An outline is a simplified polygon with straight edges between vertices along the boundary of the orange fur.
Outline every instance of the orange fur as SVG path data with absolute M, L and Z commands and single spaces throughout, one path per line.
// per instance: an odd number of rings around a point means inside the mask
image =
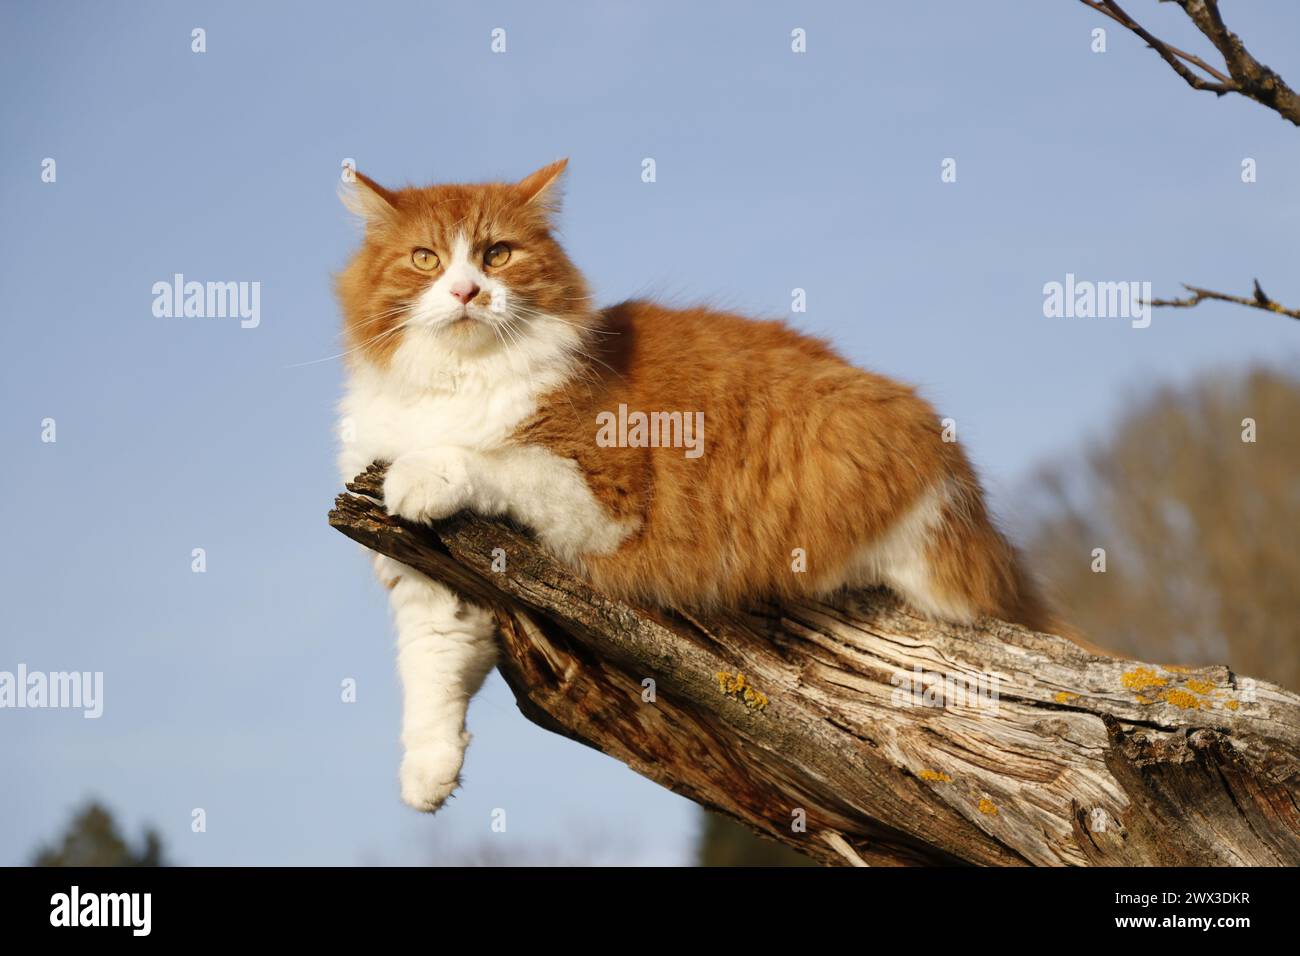
M 989 520 L 975 476 L 958 444 L 942 442 L 939 418 L 912 388 L 850 366 L 827 345 L 776 322 L 760 322 L 705 309 L 672 310 L 647 302 L 629 302 L 601 311 L 595 318 L 611 336 L 598 338 L 587 375 L 551 397 L 518 436 L 577 461 L 594 493 L 618 518 L 641 518 L 641 531 L 615 554 L 585 561 L 594 583 L 615 594 L 672 605 L 737 604 L 749 598 L 814 596 L 836 588 L 858 549 L 885 533 L 935 483 L 949 478 L 960 491 L 929 551 L 939 586 L 974 611 L 1040 628 L 1048 623 L 1039 600 L 1013 551 Z M 602 448 L 594 443 L 596 414 L 621 404 L 636 410 L 703 410 L 706 452 L 688 460 L 679 448 Z M 807 555 L 806 572 L 791 570 L 796 547 Z

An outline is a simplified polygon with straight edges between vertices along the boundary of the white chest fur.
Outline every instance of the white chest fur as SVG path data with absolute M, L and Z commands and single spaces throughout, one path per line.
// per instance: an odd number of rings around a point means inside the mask
M 485 451 L 501 446 L 516 428 L 536 411 L 540 397 L 561 384 L 570 371 L 570 350 L 551 329 L 549 335 L 525 338 L 519 349 L 472 356 L 455 356 L 435 339 L 412 335 L 396 351 L 389 365 L 382 369 L 363 360 L 351 370 L 339 410 L 340 472 L 347 481 L 375 460 L 392 461 L 406 453 L 446 446 Z

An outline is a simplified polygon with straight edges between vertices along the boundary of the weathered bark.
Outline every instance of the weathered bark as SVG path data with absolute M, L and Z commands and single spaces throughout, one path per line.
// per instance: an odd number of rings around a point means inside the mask
M 463 514 L 429 529 L 388 517 L 379 501 L 382 473 L 373 467 L 338 498 L 329 522 L 346 536 L 428 574 L 496 613 L 502 636 L 501 671 L 529 720 L 615 757 L 656 782 L 829 864 L 1144 865 L 1300 865 L 1300 698 L 1273 685 L 1240 677 L 1222 666 L 1195 670 L 1093 656 L 1063 639 L 992 620 L 972 628 L 923 620 L 884 592 L 855 593 L 829 604 L 801 603 L 704 616 L 631 607 L 597 592 L 547 555 L 526 533 L 496 521 Z

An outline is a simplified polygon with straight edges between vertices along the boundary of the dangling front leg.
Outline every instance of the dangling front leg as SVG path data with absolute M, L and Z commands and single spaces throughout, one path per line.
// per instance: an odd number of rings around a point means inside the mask
M 468 703 L 495 663 L 495 624 L 488 612 L 460 601 L 448 588 L 397 562 L 381 557 L 376 569 L 392 590 L 391 600 L 398 629 L 399 667 L 404 689 L 403 743 L 406 751 L 401 770 L 403 800 L 418 809 L 435 811 L 456 788 L 468 738 L 464 725 Z M 585 553 L 611 554 L 636 525 L 614 520 L 594 496 L 576 463 L 538 446 L 510 446 L 485 453 L 447 446 L 401 456 L 389 466 L 384 483 L 384 502 L 388 512 L 418 523 L 439 520 L 465 509 L 487 516 L 507 514 L 534 531 L 543 545 L 568 562 Z
M 381 556 L 376 558 L 376 571 L 391 591 L 390 601 L 398 633 L 398 666 L 403 688 L 403 720 L 401 737 L 405 752 L 400 769 L 401 797 L 409 806 L 428 812 L 436 811 L 459 784 L 459 776 L 470 737 L 464 726 L 469 701 L 477 691 L 496 662 L 495 625 L 489 612 L 461 601 L 445 586 L 396 561 Z

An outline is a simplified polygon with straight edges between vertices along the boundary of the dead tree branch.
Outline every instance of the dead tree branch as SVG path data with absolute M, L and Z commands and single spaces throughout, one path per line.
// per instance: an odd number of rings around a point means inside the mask
M 1225 62 L 1223 69 L 1217 68 L 1200 57 L 1168 44 L 1154 36 L 1119 6 L 1116 0 L 1079 0 L 1085 5 L 1119 23 L 1139 37 L 1151 48 L 1193 89 L 1212 92 L 1219 96 L 1231 93 L 1242 95 L 1274 111 L 1294 124 L 1300 125 L 1300 97 L 1276 72 L 1253 57 L 1236 34 L 1227 29 L 1220 13 L 1217 0 L 1163 0 L 1177 3 L 1196 27 L 1213 45 Z M 1196 73 L 1197 68 L 1207 76 Z
M 1240 677 L 1224 667 L 1189 670 L 1093 656 L 1063 639 L 990 620 L 975 629 L 922 620 L 882 592 L 857 593 L 828 604 L 802 603 L 705 616 L 631 607 L 599 593 L 552 558 L 524 532 L 500 522 L 463 514 L 427 529 L 388 516 L 381 504 L 382 469 L 374 466 L 338 497 L 329 523 L 356 541 L 445 582 L 468 599 L 493 609 L 501 628 L 501 670 L 525 716 L 539 725 L 600 750 L 660 784 L 828 864 L 881 865 L 958 864 L 997 865 L 1300 864 L 1300 697 L 1269 684 Z

